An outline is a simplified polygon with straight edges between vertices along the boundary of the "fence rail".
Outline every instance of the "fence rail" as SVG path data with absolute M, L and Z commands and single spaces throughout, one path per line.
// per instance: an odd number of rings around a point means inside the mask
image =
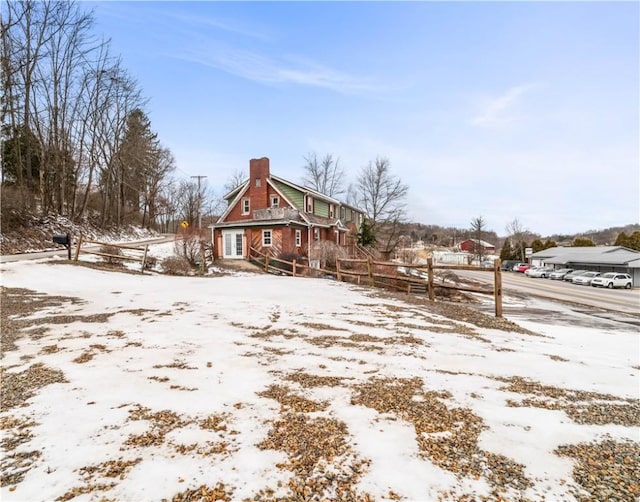
M 74 257 L 74 261 L 78 261 L 80 253 L 89 254 L 120 260 L 133 261 L 141 262 L 141 268 L 140 273 L 144 272 L 148 251 L 148 246 L 146 243 L 143 247 L 120 244 L 108 243 L 86 239 L 81 233 L 77 241 L 77 245 Z M 139 252 L 143 254 L 140 256 L 124 255 L 126 254 L 119 255 L 86 249 L 82 249 L 82 244 L 92 244 L 111 247 L 126 250 Z
M 336 259 L 336 270 L 313 268 L 306 264 L 295 261 L 291 262 L 279 259 L 254 248 L 250 248 L 249 259 L 263 268 L 265 272 L 283 273 L 294 277 L 302 275 L 327 276 L 335 277 L 339 281 L 349 280 L 357 284 L 365 284 L 371 287 L 381 286 L 409 293 L 427 293 L 430 300 L 435 301 L 435 289 L 446 289 L 490 295 L 494 296 L 495 310 L 495 317 L 502 317 L 502 289 L 501 266 L 500 260 L 495 260 L 493 268 L 486 268 L 470 266 L 434 265 L 430 257 L 425 265 L 412 265 L 375 260 L 371 257 L 364 259 Z M 489 273 L 493 272 L 493 288 L 490 289 L 434 282 L 434 270 L 444 270 L 477 271 Z M 416 270 L 417 276 L 406 275 L 407 270 Z M 399 271 L 404 268 L 405 274 Z

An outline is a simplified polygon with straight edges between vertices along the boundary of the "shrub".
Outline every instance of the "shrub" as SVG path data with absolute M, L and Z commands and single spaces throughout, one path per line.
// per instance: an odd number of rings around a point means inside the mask
M 310 256 L 310 260 L 320 260 L 320 268 L 331 269 L 336 269 L 336 262 L 338 258 L 346 258 L 347 256 L 345 249 L 330 241 L 320 241 L 312 244 Z
M 164 273 L 171 275 L 180 275 L 182 276 L 189 275 L 192 269 L 192 267 L 186 259 L 182 257 L 178 256 L 172 256 L 164 259 L 161 265 Z
M 185 231 L 182 235 L 182 239 L 177 239 L 174 243 L 174 251 L 176 255 L 183 258 L 192 266 L 200 265 L 201 259 L 202 248 L 205 247 L 205 254 L 206 252 L 206 242 L 202 236 L 197 233 L 197 230 L 193 231 Z
M 116 246 L 110 245 L 104 245 L 100 247 L 99 252 L 113 256 L 101 256 L 103 262 L 110 265 L 119 266 L 123 266 L 123 260 L 117 257 L 123 256 L 122 249 Z
M 278 269 L 292 273 L 292 263 L 294 260 L 298 263 L 302 263 L 307 262 L 305 258 L 294 252 L 281 252 L 277 258 L 290 263 L 283 263 L 278 261 L 272 260 L 270 261 L 270 265 Z
M 150 270 L 154 269 L 157 265 L 158 261 L 156 257 L 148 255 L 147 255 L 145 263 L 145 269 Z

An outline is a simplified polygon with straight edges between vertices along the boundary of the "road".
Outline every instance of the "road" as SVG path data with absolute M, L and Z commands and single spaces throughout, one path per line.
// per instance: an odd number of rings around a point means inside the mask
M 0 263 L 13 262 L 23 260 L 33 260 L 46 258 L 56 256 L 67 257 L 67 250 L 61 246 L 59 250 L 46 251 L 29 253 L 23 253 L 11 255 L 4 255 L 0 256 Z M 173 241 L 175 239 L 175 235 L 171 234 L 166 234 L 161 237 L 128 242 L 127 244 L 139 245 L 150 244 L 156 244 Z M 87 246 L 88 249 L 98 248 L 100 246 Z M 75 242 L 72 248 L 72 256 L 75 249 Z
M 521 273 L 509 272 L 502 272 L 502 278 L 503 292 L 512 292 L 518 294 L 525 294 L 584 305 L 603 309 L 640 315 L 640 289 L 617 289 L 613 290 L 576 285 L 563 281 L 528 277 Z M 487 272 L 463 271 L 456 271 L 458 275 L 472 279 L 493 285 L 493 273 Z

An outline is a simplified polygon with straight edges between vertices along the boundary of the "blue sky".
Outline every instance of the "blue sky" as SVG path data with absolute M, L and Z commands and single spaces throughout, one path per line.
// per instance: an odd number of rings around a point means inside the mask
M 209 186 L 220 192 L 233 170 L 248 169 L 249 158 L 270 157 L 272 173 L 299 183 L 305 156 L 311 151 L 338 156 L 352 181 L 362 166 L 380 156 L 389 158 L 393 172 L 410 186 L 407 208 L 411 221 L 468 228 L 472 218 L 483 215 L 490 229 L 504 236 L 506 223 L 516 218 L 528 229 L 543 235 L 578 232 L 640 221 L 640 165 L 639 4 L 635 2 L 464 2 L 102 2 L 85 4 L 95 9 L 97 32 L 107 36 L 148 99 L 148 114 L 161 142 L 175 154 L 180 176 L 206 175 Z

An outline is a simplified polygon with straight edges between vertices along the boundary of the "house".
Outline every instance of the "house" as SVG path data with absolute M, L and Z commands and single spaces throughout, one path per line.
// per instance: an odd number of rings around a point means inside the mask
M 552 266 L 556 268 L 569 268 L 594 271 L 603 273 L 610 272 L 626 273 L 631 276 L 634 287 L 640 287 L 640 252 L 621 246 L 600 246 L 570 247 L 553 247 L 534 253 L 530 257 L 530 262 L 535 266 Z
M 290 254 L 312 258 L 308 250 L 314 250 L 316 244 L 328 241 L 346 249 L 350 255 L 354 253 L 359 230 L 364 218 L 364 212 L 310 188 L 301 186 L 271 174 L 269 158 L 250 159 L 249 179 L 224 196 L 228 206 L 215 224 L 210 226 L 215 258 L 232 259 L 249 258 L 252 249 L 275 257 Z
M 495 246 L 485 241 L 477 239 L 468 239 L 461 242 L 459 245 L 460 250 L 470 253 L 476 253 L 478 248 L 477 246 L 481 246 L 484 254 L 495 254 Z

